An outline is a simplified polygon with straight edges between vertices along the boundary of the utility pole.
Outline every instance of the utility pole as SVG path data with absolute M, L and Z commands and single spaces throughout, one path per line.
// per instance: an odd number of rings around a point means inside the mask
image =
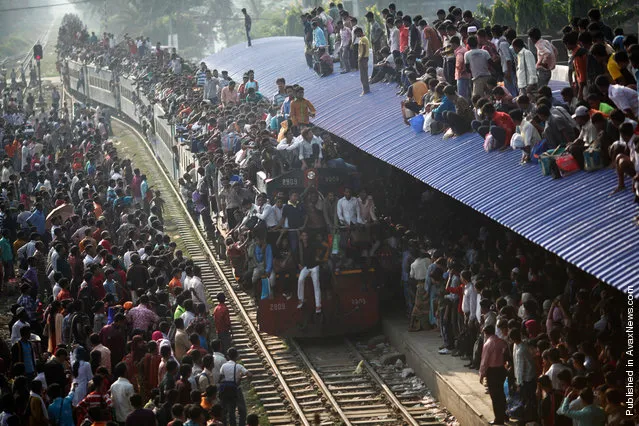
M 108 25 L 108 21 L 107 4 L 107 0 L 103 0 L 102 13 L 101 28 L 101 32 L 103 35 L 106 31 L 107 33 Z
M 43 105 L 44 101 L 42 93 L 42 89 L 41 70 L 40 61 L 39 59 L 35 62 L 37 62 L 38 75 L 39 95 L 38 102 Z

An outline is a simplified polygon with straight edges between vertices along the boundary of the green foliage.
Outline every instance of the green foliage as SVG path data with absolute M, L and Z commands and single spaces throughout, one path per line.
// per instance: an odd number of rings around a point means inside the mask
M 378 8 L 376 4 L 371 6 L 367 6 L 366 9 L 366 13 L 370 11 L 374 14 L 374 20 L 379 23 L 382 27 L 383 28 L 385 28 L 385 23 L 381 14 L 381 12 Z M 369 39 L 371 38 L 371 26 L 366 18 L 364 18 L 366 23 L 366 33 Z M 328 8 L 325 9 L 328 10 Z
M 587 13 L 590 8 L 595 7 L 595 3 L 602 3 L 598 0 L 565 0 L 567 8 L 567 17 L 572 17 L 576 16 L 585 17 Z
M 282 10 L 272 9 L 266 9 L 262 14 L 261 20 L 254 21 L 252 28 L 252 37 L 258 38 L 278 36 L 282 36 L 286 35 L 285 16 Z
M 564 26 L 570 23 L 568 16 L 569 14 L 570 3 L 563 0 L 551 0 L 544 4 L 544 14 L 546 18 L 545 27 L 552 36 L 557 35 Z
M 545 28 L 544 23 L 545 10 L 544 9 L 544 0 L 496 0 L 492 6 L 487 6 L 482 3 L 478 4 L 477 15 L 486 24 L 488 20 L 492 24 L 497 24 L 506 25 L 512 28 L 516 28 L 518 34 L 525 33 L 529 28 L 536 27 L 541 29 Z
M 544 0 L 510 0 L 511 6 L 512 4 L 516 25 L 517 33 L 520 34 L 526 33 L 528 29 L 535 27 L 540 28 L 544 28 L 544 22 L 545 18 L 544 13 Z
M 8 37 L 3 38 L 0 44 L 0 57 L 14 56 L 15 55 L 24 54 L 30 47 L 30 43 L 22 37 L 13 35 L 9 35 Z
M 632 31 L 636 31 L 637 23 L 639 20 L 639 4 L 634 0 L 611 0 L 607 1 L 599 0 L 594 0 L 595 6 L 600 8 L 605 22 L 612 27 L 625 27 Z
M 503 1 L 501 0 L 497 0 L 494 4 L 492 8 L 492 14 L 487 16 L 491 16 L 491 23 L 498 23 L 501 25 L 506 25 L 511 28 L 514 28 L 516 25 L 515 19 L 512 7 L 508 2 L 508 0 Z
M 286 10 L 284 19 L 285 33 L 288 36 L 304 36 L 304 29 L 300 17 L 304 11 L 302 5 L 297 2 L 291 4 Z
M 543 34 L 557 35 L 561 28 L 569 23 L 572 16 L 586 17 L 588 10 L 593 7 L 600 8 L 605 22 L 611 27 L 624 26 L 628 30 L 635 30 L 639 14 L 639 4 L 634 0 L 496 0 L 492 6 L 488 7 L 482 3 L 478 5 L 477 14 L 482 17 L 490 17 L 491 23 L 498 23 L 516 28 L 518 34 L 523 34 L 533 27 L 541 28 Z
M 64 15 L 64 16 L 60 25 L 68 29 L 69 29 L 70 33 L 76 33 L 82 30 L 83 26 L 83 23 L 77 14 L 68 13 Z

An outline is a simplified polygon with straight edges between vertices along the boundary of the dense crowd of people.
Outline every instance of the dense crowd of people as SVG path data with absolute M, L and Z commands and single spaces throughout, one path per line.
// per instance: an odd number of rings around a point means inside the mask
M 384 82 L 398 84 L 398 94 L 405 96 L 401 109 L 407 125 L 412 116 L 418 129 L 453 137 L 472 131 L 477 132 L 485 139 L 484 147 L 487 151 L 510 148 L 522 150 L 521 163 L 542 161 L 542 173 L 560 177 L 581 169 L 591 171 L 612 165 L 618 176 L 616 191 L 624 190 L 626 176 L 631 179 L 634 192 L 639 194 L 636 176 L 639 165 L 635 151 L 639 105 L 637 86 L 639 67 L 639 46 L 636 34 L 625 34 L 622 28 L 612 29 L 605 24 L 598 9 L 590 10 L 587 17 L 576 17 L 561 30 L 563 44 L 568 56 L 568 86 L 561 91 L 561 99 L 554 97 L 548 83 L 557 63 L 558 49 L 535 28 L 528 29 L 526 40 L 513 29 L 495 22 L 485 26 L 471 11 L 452 6 L 447 10 L 441 9 L 432 23 L 420 15 L 408 16 L 391 4 L 377 16 L 369 10 L 362 24 L 339 4 L 330 3 L 328 11 L 319 7 L 303 15 L 307 63 L 317 68 L 326 49 L 332 53 L 332 60 L 340 63 L 341 73 L 359 69 L 364 94 L 370 93 L 369 84 Z M 372 77 L 367 78 L 369 47 L 374 61 Z
M 547 425 L 563 424 L 634 425 L 625 394 L 623 314 L 613 308 L 624 296 L 554 256 L 432 192 L 414 180 L 391 170 L 384 176 L 372 175 L 371 159 L 348 154 L 350 149 L 310 123 L 316 111 L 301 87 L 279 78 L 272 100 L 261 94 L 255 71 L 248 70 L 237 83 L 227 73 L 185 61 L 173 50 L 154 47 L 144 36 L 116 43 L 110 33 L 100 38 L 70 20 L 59 31 L 60 71 L 68 86 L 70 74 L 67 59 L 93 65 L 135 79 L 140 95 L 161 106 L 178 134 L 173 148 L 186 143 L 198 159 L 179 179 L 180 191 L 192 214 L 212 237 L 224 230 L 227 257 L 239 278 L 258 298 L 275 294 L 297 295 L 299 309 L 310 303 L 320 314 L 324 281 L 334 270 L 375 265 L 380 290 L 402 297 L 411 330 L 437 329 L 444 341 L 440 353 L 463 357 L 486 379 L 498 425 L 510 418 Z M 218 295 L 215 310 L 204 289 L 198 266 L 184 256 L 163 231 L 163 200 L 129 159 L 119 159 L 109 139 L 108 118 L 99 106 L 95 111 L 54 101 L 49 111 L 29 109 L 10 96 L 3 103 L 3 201 L 0 216 L 4 285 L 19 286 L 21 295 L 12 310 L 11 344 L 5 347 L 0 423 L 38 425 L 45 417 L 65 426 L 80 422 L 175 425 L 234 424 L 237 406 L 240 424 L 254 424 L 237 383 L 250 374 L 238 364 L 223 294 Z M 368 14 L 369 36 L 340 5 L 331 4 L 328 11 L 319 8 L 304 16 L 309 67 L 328 56 L 340 57 L 342 72 L 368 66 L 369 45 L 376 64 L 370 80 L 362 74 L 362 84 L 398 81 L 405 111 L 432 115 L 429 131 L 459 134 L 472 130 L 494 137 L 496 148 L 523 138 L 524 162 L 534 158 L 536 143 L 544 138 L 550 149 L 570 142 L 570 153 L 588 164 L 593 144 L 600 149 L 601 165 L 614 162 L 620 172 L 620 188 L 637 163 L 634 146 L 637 111 L 628 98 L 633 73 L 619 71 L 622 79 L 602 79 L 612 62 L 624 68 L 623 54 L 635 59 L 637 38 L 629 35 L 607 41 L 610 32 L 595 10 L 564 32 L 577 84 L 562 91 L 563 102 L 554 99 L 547 83 L 557 54 L 531 29 L 538 59 L 506 27 L 483 27 L 467 10 L 440 11 L 434 25 L 404 16 L 391 5 L 384 11 L 385 27 Z M 355 169 L 356 163 L 370 194 L 357 184 L 338 193 L 313 190 L 257 194 L 253 186 L 259 171 L 272 178 L 290 171 L 323 168 Z M 155 138 L 153 109 L 136 99 L 141 126 L 152 142 Z M 304 300 L 304 281 L 309 274 L 314 285 L 314 304 Z M 81 93 L 88 76 L 81 70 L 75 90 Z M 595 62 L 590 61 L 599 45 L 607 51 Z M 479 72 L 485 64 L 490 75 Z
M 523 151 L 521 163 L 542 161 L 542 172 L 558 177 L 582 168 L 589 171 L 612 165 L 618 176 L 617 192 L 625 188 L 625 176 L 631 176 L 636 195 L 639 160 L 636 153 L 639 110 L 637 82 L 639 75 L 639 46 L 636 35 L 606 26 L 598 9 L 589 10 L 587 18 L 575 18 L 561 31 L 568 56 L 569 85 L 561 90 L 561 99 L 555 98 L 548 84 L 557 62 L 558 50 L 533 27 L 527 32 L 528 43 L 511 28 L 495 23 L 486 26 L 469 12 L 453 6 L 438 11 L 432 24 L 421 16 L 407 17 L 392 4 L 382 10 L 380 23 L 372 12 L 366 13 L 367 31 L 340 4 L 330 3 L 328 11 L 319 7 L 301 17 L 305 27 L 306 56 L 309 67 L 316 63 L 318 49 L 328 48 L 344 74 L 359 68 L 364 95 L 369 92 L 369 84 L 396 82 L 403 97 L 402 110 L 407 125 L 411 116 L 422 116 L 419 127 L 451 138 L 474 130 L 484 138 L 486 151 L 511 147 Z M 576 269 L 542 257 L 513 237 L 493 236 L 482 226 L 476 240 L 467 235 L 444 244 L 429 230 L 425 241 L 420 234 L 404 236 L 401 266 L 411 330 L 437 328 L 444 340 L 439 352 L 468 359 L 467 367 L 480 370 L 480 382 L 486 382 L 493 404 L 496 424 L 503 424 L 509 416 L 519 421 L 553 424 L 636 425 L 633 397 L 625 398 L 626 359 L 623 312 L 613 308 L 624 296 L 581 275 Z M 367 79 L 369 46 L 374 59 L 373 75 Z
M 122 158 L 109 137 L 110 127 L 104 109 L 70 104 L 53 88 L 52 103 L 36 108 L 18 101 L 14 95 L 25 87 L 18 84 L 7 88 L 9 95 L 3 99 L 0 126 L 2 157 L 0 216 L 0 280 L 3 296 L 16 297 L 10 308 L 10 340 L 0 342 L 0 424 L 8 426 L 143 425 L 257 425 L 258 417 L 247 410 L 240 384 L 252 375 L 238 361 L 238 351 L 232 345 L 231 323 L 223 292 L 217 295 L 214 304 L 204 289 L 200 267 L 182 253 L 164 230 L 164 202 L 160 193 L 130 159 Z M 77 46 L 90 46 L 96 41 L 88 33 L 70 34 L 68 25 L 60 28 L 59 48 L 67 54 Z M 107 42 L 103 53 L 111 52 Z

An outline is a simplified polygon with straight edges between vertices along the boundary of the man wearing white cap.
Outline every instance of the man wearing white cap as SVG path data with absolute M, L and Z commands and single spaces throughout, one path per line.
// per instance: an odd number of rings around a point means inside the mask
M 593 124 L 590 118 L 589 109 L 585 106 L 578 106 L 572 116 L 578 124 L 579 128 L 579 134 L 575 142 L 580 141 L 584 144 L 589 144 L 597 138 L 598 134 L 597 130 Z

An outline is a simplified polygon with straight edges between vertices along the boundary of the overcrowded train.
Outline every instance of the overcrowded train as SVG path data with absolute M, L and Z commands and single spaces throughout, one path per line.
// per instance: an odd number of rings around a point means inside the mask
M 298 307 L 298 300 L 284 289 L 297 288 L 299 268 L 276 274 L 275 285 L 268 297 L 257 294 L 258 310 L 258 323 L 261 331 L 274 335 L 307 337 L 345 334 L 367 330 L 375 326 L 379 319 L 378 275 L 373 264 L 340 260 L 349 256 L 358 257 L 358 253 L 371 244 L 371 234 L 376 231 L 367 225 L 351 229 L 339 228 L 327 235 L 329 244 L 326 248 L 326 257 L 330 260 L 320 269 L 321 297 L 321 312 L 312 302 Z M 108 69 L 102 69 L 72 61 L 66 61 L 60 68 L 67 87 L 88 105 L 101 105 L 107 107 L 145 133 L 156 156 L 176 182 L 184 173 L 197 168 L 198 157 L 192 153 L 190 144 L 176 143 L 176 127 L 165 118 L 165 112 L 159 104 L 150 102 L 141 92 L 133 77 L 117 76 Z M 345 187 L 358 189 L 359 180 L 357 171 L 340 168 L 315 168 L 302 171 L 298 169 L 285 171 L 275 176 L 267 176 L 262 170 L 256 174 L 255 193 L 265 193 L 274 201 L 279 194 L 304 193 L 311 191 L 322 197 L 340 195 Z M 215 235 L 211 237 L 211 244 L 222 254 L 228 227 L 218 216 Z M 315 290 L 310 274 L 305 281 L 305 293 L 311 301 Z M 284 231 L 267 231 L 266 239 L 278 239 Z M 236 270 L 235 275 L 239 281 L 246 271 Z M 255 292 L 260 293 L 259 287 Z

